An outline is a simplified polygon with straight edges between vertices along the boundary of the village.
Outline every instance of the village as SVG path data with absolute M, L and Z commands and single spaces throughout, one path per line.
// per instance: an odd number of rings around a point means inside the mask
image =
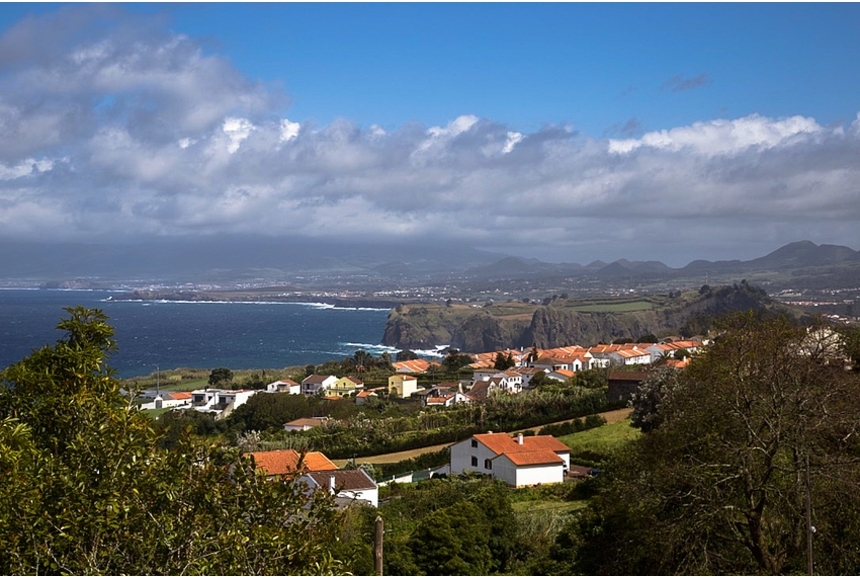
M 598 370 L 606 375 L 607 397 L 615 406 L 623 406 L 654 367 L 681 368 L 708 343 L 706 339 L 682 339 L 678 337 L 655 342 L 602 344 L 590 347 L 568 346 L 548 349 L 504 350 L 468 355 L 469 364 L 462 368 L 471 377 L 452 382 L 442 381 L 422 386 L 418 383 L 442 368 L 439 361 L 420 358 L 391 362 L 394 373 L 387 377 L 387 386 L 369 387 L 356 375 L 311 374 L 299 381 L 284 377 L 269 383 L 262 389 L 228 389 L 207 387 L 187 392 L 173 392 L 150 389 L 139 391 L 140 409 L 167 409 L 199 412 L 223 420 L 256 395 L 277 394 L 298 395 L 363 405 L 380 398 L 420 404 L 424 407 L 440 409 L 485 403 L 491 396 L 527 395 L 545 385 L 570 383 L 585 372 Z M 294 449 L 249 452 L 258 467 L 271 477 L 296 475 L 310 487 L 331 490 L 342 504 L 357 500 L 377 507 L 379 486 L 393 482 L 401 483 L 441 475 L 479 474 L 502 480 L 511 487 L 536 486 L 559 483 L 589 474 L 591 468 L 571 465 L 569 448 L 551 435 L 517 434 L 513 436 L 501 431 L 487 431 L 450 444 L 448 463 L 413 475 L 413 471 L 394 475 L 384 480 L 375 479 L 362 468 L 342 469 L 320 451 L 300 452 Z M 329 424 L 331 416 L 301 417 L 284 423 L 283 430 L 289 432 L 309 431 Z

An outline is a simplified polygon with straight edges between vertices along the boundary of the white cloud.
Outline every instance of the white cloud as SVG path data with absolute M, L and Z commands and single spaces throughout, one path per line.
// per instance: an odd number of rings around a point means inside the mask
M 676 128 L 647 133 L 639 139 L 609 140 L 609 152 L 621 154 L 628 153 L 641 147 L 647 147 L 677 151 L 686 148 L 701 154 L 710 155 L 724 155 L 742 153 L 751 148 L 766 149 L 785 143 L 800 135 L 806 136 L 822 132 L 822 128 L 813 119 L 797 116 L 779 120 L 774 120 L 755 115 L 735 120 L 725 120 L 721 119 L 705 122 L 697 122 L 690 126 Z
M 293 140 L 298 137 L 301 127 L 300 123 L 296 122 L 292 122 L 287 119 L 282 119 L 281 122 L 280 138 L 282 142 L 287 142 Z
M 425 127 L 415 123 L 387 131 L 376 125 L 365 128 L 343 119 L 321 127 L 282 117 L 283 95 L 267 92 L 217 57 L 204 55 L 195 40 L 127 20 L 112 33 L 75 34 L 88 27 L 85 8 L 70 11 L 79 18 L 34 20 L 0 38 L 0 110 L 0 235 L 81 240 L 97 235 L 114 238 L 146 234 L 181 236 L 199 232 L 288 234 L 327 239 L 378 239 L 445 238 L 539 257 L 583 261 L 637 256 L 667 260 L 709 256 L 702 249 L 723 250 L 732 257 L 758 242 L 771 247 L 802 238 L 860 247 L 860 165 L 860 115 L 847 127 L 823 127 L 809 117 L 770 118 L 763 116 L 708 120 L 648 133 L 637 139 L 609 140 L 577 135 L 570 127 L 558 126 L 524 133 L 491 119 L 463 115 L 442 126 Z
M 233 154 L 238 150 L 242 142 L 247 139 L 250 134 L 256 128 L 251 122 L 246 119 L 229 117 L 224 120 L 222 127 L 222 131 L 229 137 L 228 153 Z

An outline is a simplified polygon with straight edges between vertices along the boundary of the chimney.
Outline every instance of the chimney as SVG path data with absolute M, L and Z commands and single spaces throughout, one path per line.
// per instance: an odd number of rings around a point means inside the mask
M 332 494 L 336 494 L 336 483 L 335 476 L 331 475 L 333 476 L 330 476 L 329 485 L 329 489 Z
M 523 438 L 523 434 L 521 433 L 519 433 L 517 438 L 517 442 L 519 445 L 523 445 L 524 440 Z

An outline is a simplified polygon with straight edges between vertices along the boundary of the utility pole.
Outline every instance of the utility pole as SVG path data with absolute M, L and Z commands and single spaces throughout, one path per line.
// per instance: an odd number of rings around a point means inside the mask
M 809 473 L 809 456 L 807 452 L 805 456 L 805 466 L 806 504 L 807 547 L 807 571 L 810 576 L 814 575 L 813 554 L 813 534 L 816 530 L 812 524 L 811 504 Z
M 376 518 L 374 548 L 374 554 L 375 574 L 380 576 L 383 575 L 383 549 L 384 523 L 382 518 L 379 514 Z

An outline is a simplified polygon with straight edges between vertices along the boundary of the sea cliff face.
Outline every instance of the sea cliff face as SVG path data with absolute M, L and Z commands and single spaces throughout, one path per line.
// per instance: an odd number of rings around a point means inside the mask
M 390 312 L 383 336 L 383 344 L 399 348 L 425 348 L 447 344 L 462 351 L 483 352 L 511 348 L 541 347 L 548 348 L 576 344 L 584 346 L 626 338 L 635 340 L 644 335 L 701 334 L 709 329 L 713 319 L 733 311 L 779 309 L 793 315 L 798 313 L 772 302 L 762 290 L 743 284 L 721 287 L 671 296 L 640 296 L 615 299 L 567 300 L 544 306 L 505 303 L 477 308 L 472 306 L 401 305 Z

